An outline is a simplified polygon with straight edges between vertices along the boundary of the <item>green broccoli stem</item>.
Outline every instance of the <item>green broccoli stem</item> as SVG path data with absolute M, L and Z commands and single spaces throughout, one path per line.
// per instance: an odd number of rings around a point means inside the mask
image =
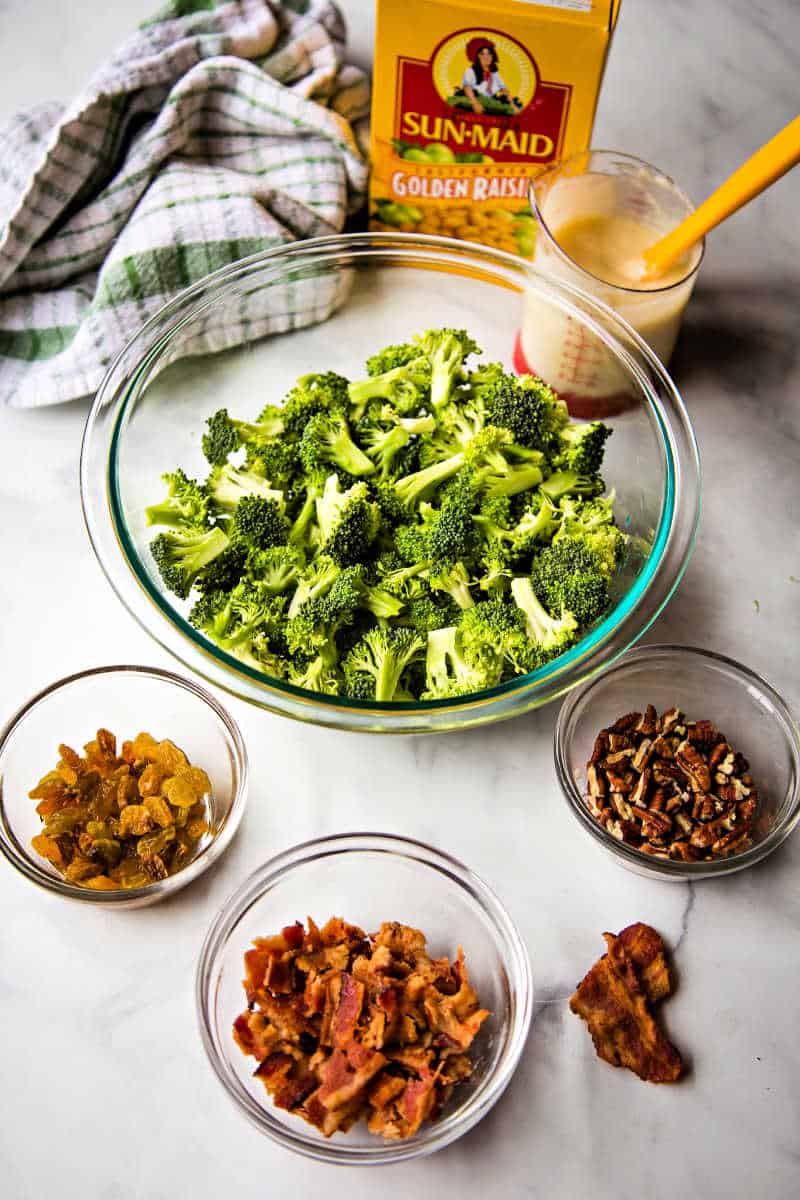
M 402 503 L 411 508 L 419 502 L 427 491 L 457 473 L 465 463 L 464 453 L 459 453 L 440 462 L 398 480 L 394 484 L 395 492 Z
M 547 649 L 560 642 L 564 641 L 578 626 L 572 614 L 563 613 L 561 618 L 554 618 L 549 615 L 535 594 L 530 577 L 514 577 L 511 582 L 511 592 L 515 603 L 524 614 L 526 622 L 526 631 L 530 640 Z

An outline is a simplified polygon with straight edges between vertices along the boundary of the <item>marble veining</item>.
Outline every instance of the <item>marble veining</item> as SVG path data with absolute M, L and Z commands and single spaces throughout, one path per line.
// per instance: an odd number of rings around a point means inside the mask
M 800 1044 L 796 995 L 800 960 L 800 833 L 748 873 L 690 886 L 658 883 L 624 872 L 581 833 L 559 793 L 551 765 L 555 706 L 490 729 L 427 740 L 342 735 L 286 722 L 229 700 L 250 748 L 253 786 L 241 833 L 218 867 L 165 905 L 129 914 L 90 911 L 38 892 L 0 862 L 0 989 L 3 999 L 3 1073 L 7 1099 L 0 1128 L 1 1191 L 7 1200 L 152 1200 L 328 1196 L 513 1200 L 671 1200 L 675 1198 L 794 1200 L 800 1190 Z M 308 837 L 369 826 L 429 840 L 459 857 L 490 882 L 511 911 L 530 951 L 536 988 L 534 1024 L 521 1063 L 503 1099 L 471 1134 L 432 1159 L 374 1174 L 307 1163 L 258 1136 L 227 1101 L 204 1059 L 194 1017 L 193 968 L 204 932 L 227 895 L 264 857 Z M 798 531 L 800 260 L 800 170 L 713 234 L 672 369 L 698 431 L 706 494 L 697 546 L 685 578 L 647 639 L 700 644 L 739 658 L 764 675 L 800 711 L 800 538 Z M 795 0 L 624 1 L 601 97 L 594 144 L 635 152 L 673 173 L 695 201 L 796 113 L 800 10 Z M 0 524 L 2 528 L 0 720 L 46 682 L 91 664 L 121 661 L 174 665 L 122 610 L 93 561 L 81 521 L 76 468 L 86 405 L 76 404 L 45 412 L 0 412 Z M 647 1086 L 597 1060 L 584 1025 L 568 1011 L 567 998 L 604 947 L 601 935 L 636 920 L 652 922 L 673 949 L 678 987 L 663 1009 L 668 1032 L 692 1066 L 687 1080 L 674 1088 Z M 123 33 L 158 6 L 151 0 L 65 6 L 54 0 L 0 2 L 0 116 L 40 99 L 66 97 Z M 373 30 L 370 0 L 343 0 L 357 58 L 368 64 Z

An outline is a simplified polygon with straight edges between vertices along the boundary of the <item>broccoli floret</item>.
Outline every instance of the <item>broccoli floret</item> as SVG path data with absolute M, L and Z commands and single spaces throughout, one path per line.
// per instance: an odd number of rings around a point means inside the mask
M 357 483 L 343 492 L 339 490 L 338 478 L 332 475 L 327 481 L 323 493 L 316 501 L 316 514 L 321 536 L 322 551 L 341 565 L 351 565 L 365 561 L 380 526 L 380 511 L 377 505 L 370 500 L 367 485 L 363 482 Z
M 515 443 L 509 430 L 495 426 L 486 426 L 469 444 L 465 452 L 465 462 L 474 474 L 476 482 L 488 496 L 512 496 L 530 489 L 540 483 L 543 478 L 542 464 L 545 458 L 541 452 L 519 446 Z
M 359 419 L 370 401 L 377 399 L 389 401 L 402 413 L 409 413 L 419 408 L 426 402 L 431 382 L 431 365 L 427 357 L 417 350 L 417 357 L 379 374 L 370 374 L 369 378 L 349 384 L 349 399 L 354 418 Z
M 246 568 L 249 577 L 263 586 L 268 591 L 275 594 L 286 592 L 297 583 L 303 566 L 303 557 L 294 547 L 280 545 L 264 549 L 250 550 L 246 560 Z
M 559 529 L 562 516 L 560 510 L 552 503 L 547 495 L 538 492 L 532 497 L 530 505 L 511 530 L 511 541 L 512 555 L 517 558 L 533 553 L 542 543 L 550 540 Z
M 459 622 L 460 643 L 463 655 L 469 665 L 484 672 L 487 678 L 498 684 L 507 673 L 517 674 L 530 669 L 530 645 L 525 630 L 525 620 L 519 609 L 514 605 L 497 597 L 481 602 L 463 613 Z
M 244 445 L 257 444 L 278 436 L 283 432 L 283 421 L 279 410 L 271 406 L 262 413 L 258 423 L 253 423 L 232 419 L 225 408 L 219 410 L 207 420 L 207 427 L 201 442 L 203 452 L 209 463 L 215 466 L 222 466 L 231 454 Z
M 483 668 L 470 666 L 461 651 L 458 627 L 451 626 L 432 630 L 428 635 L 426 662 L 426 689 L 422 694 L 421 699 L 440 699 L 461 696 L 492 686 L 493 676 L 488 676 Z
M 461 609 L 469 609 L 474 603 L 470 590 L 470 578 L 467 570 L 463 563 L 457 562 L 449 566 L 438 568 L 432 568 L 428 577 L 430 586 L 434 591 L 445 591 Z
M 410 599 L 426 591 L 424 582 L 420 579 L 420 575 L 425 569 L 425 562 L 418 560 L 407 566 L 399 554 L 394 552 L 381 556 L 374 568 L 374 581 L 380 589 L 404 600 Z
M 610 582 L 620 563 L 627 543 L 626 535 L 613 523 L 613 495 L 607 497 L 584 501 L 566 497 L 560 503 L 561 523 L 553 539 L 554 544 L 565 538 L 573 538 L 585 545 L 594 555 L 597 567 Z
M 258 445 L 248 445 L 247 465 L 258 474 L 262 475 L 272 487 L 284 492 L 290 490 L 295 478 L 301 470 L 301 465 L 298 457 L 296 444 L 285 439 Z M 302 478 L 299 483 L 302 487 Z
M 224 648 L 234 650 L 249 645 L 257 633 L 261 632 L 267 635 L 282 630 L 285 601 L 284 596 L 276 596 L 260 584 L 250 580 L 242 580 L 230 594 L 228 600 L 231 618 L 221 642 Z
M 426 649 L 426 640 L 413 630 L 405 628 L 385 628 L 377 627 L 367 633 L 363 639 L 352 648 L 343 664 L 347 694 L 355 694 L 360 698 L 373 698 L 379 702 L 413 699 L 412 695 L 401 687 L 402 676 L 411 663 L 422 657 Z M 361 678 L 365 674 L 373 680 L 373 697 L 366 695 L 366 681 Z
M 394 491 L 401 503 L 407 507 L 415 507 L 432 488 L 450 478 L 458 472 L 464 464 L 464 454 L 460 453 L 415 473 L 398 479 L 394 485 Z
M 245 544 L 232 542 L 202 570 L 195 580 L 195 586 L 203 595 L 217 591 L 230 592 L 237 584 L 245 572 L 249 551 Z
M 285 679 L 292 665 L 286 658 L 272 649 L 269 638 L 260 630 L 253 637 L 249 644 L 236 647 L 230 651 L 241 661 L 252 668 L 275 678 Z
M 361 598 L 361 582 L 356 568 L 338 572 L 330 588 L 305 602 L 297 614 L 288 621 L 285 631 L 286 642 L 291 652 L 312 657 L 324 650 L 329 656 L 329 664 L 336 662 L 336 649 L 335 640 L 340 628 L 353 620 Z
M 203 452 L 209 463 L 215 466 L 221 466 L 226 462 L 230 454 L 236 451 L 239 447 L 239 439 L 233 423 L 226 409 L 220 409 L 207 419 L 206 430 L 201 442 Z
M 612 432 L 608 426 L 600 422 L 591 422 L 586 424 L 571 423 L 564 426 L 558 434 L 558 452 L 554 459 L 555 463 L 566 470 L 576 472 L 580 475 L 595 475 L 599 472 L 603 459 L 605 442 Z
M 473 518 L 476 501 L 472 478 L 469 473 L 462 473 L 456 477 L 451 485 L 445 490 L 439 510 L 433 514 L 428 524 L 427 542 L 428 554 L 435 570 L 457 561 L 469 562 L 473 560 L 478 548 L 478 533 Z
M 208 498 L 203 488 L 194 480 L 186 476 L 179 467 L 176 471 L 163 475 L 162 479 L 167 485 L 168 491 L 167 498 L 160 503 L 146 508 L 145 513 L 148 525 L 160 525 L 171 526 L 190 525 L 196 527 L 206 527 L 209 521 Z
M 406 365 L 419 356 L 419 348 L 411 343 L 402 343 L 390 345 L 368 358 L 366 364 L 366 369 L 369 376 L 379 376 L 386 372 Z
M 210 529 L 181 527 L 168 530 L 158 535 L 151 544 L 151 552 L 165 586 L 183 600 L 187 597 L 196 578 L 204 568 L 226 549 L 230 541 L 223 530 L 217 527 Z
M 465 330 L 444 328 L 436 330 L 429 330 L 413 339 L 430 363 L 431 372 L 430 381 L 430 400 L 434 411 L 448 402 L 455 384 L 463 377 L 463 363 L 470 354 L 480 354 L 481 350 Z
M 511 584 L 511 594 L 515 603 L 524 615 L 527 636 L 533 644 L 550 656 L 561 654 L 573 644 L 578 623 L 574 614 L 563 608 L 559 617 L 552 617 L 546 610 L 538 599 L 530 578 L 526 577 L 515 577 Z
M 608 580 L 600 568 L 597 558 L 583 542 L 575 538 L 567 537 L 554 542 L 543 550 L 532 560 L 531 573 L 533 587 L 551 612 L 569 611 L 573 613 L 581 626 L 591 623 L 601 615 L 608 603 Z
M 281 412 L 286 432 L 291 436 L 300 437 L 309 421 L 317 414 L 326 413 L 346 415 L 348 410 L 348 382 L 346 378 L 333 372 L 318 374 L 309 374 L 300 378 L 286 397 Z
M 310 419 L 300 440 L 299 457 L 306 470 L 312 472 L 327 464 L 334 464 L 352 476 L 365 476 L 375 472 L 375 465 L 352 440 L 346 419 L 339 413 L 320 413 Z
M 262 550 L 286 544 L 289 532 L 289 525 L 275 501 L 261 496 L 249 495 L 242 498 L 235 509 L 230 528 L 230 535 L 233 542 L 237 543 L 242 542 L 251 549 Z
M 550 475 L 541 485 L 541 491 L 556 502 L 566 495 L 596 496 L 601 494 L 604 489 L 603 481 L 599 476 L 581 475 L 573 471 L 560 470 Z
M 291 618 L 298 614 L 305 603 L 323 595 L 330 589 L 340 572 L 339 566 L 329 556 L 321 555 L 314 559 L 302 573 L 290 603 L 287 616 Z
M 298 687 L 315 692 L 332 695 L 338 695 L 341 689 L 341 676 L 336 667 L 336 659 L 331 657 L 328 652 L 323 651 L 316 655 L 306 662 L 290 665 L 288 676 L 289 682 Z
M 189 614 L 189 622 L 197 629 L 216 642 L 223 639 L 231 622 L 232 613 L 228 593 L 221 591 L 206 592 L 193 606 Z
M 381 479 L 386 480 L 393 472 L 399 455 L 413 436 L 432 433 L 435 428 L 435 420 L 431 415 L 417 418 L 394 417 L 394 422 L 388 430 L 375 425 L 366 430 L 363 439 L 367 445 L 367 455 L 377 463 Z
M 449 595 L 443 594 L 441 601 L 435 600 L 428 590 L 415 596 L 406 602 L 402 615 L 399 619 L 400 623 L 416 630 L 425 635 L 432 630 L 457 623 L 462 611 Z
M 282 509 L 284 502 L 283 493 L 270 487 L 268 481 L 254 470 L 237 468 L 230 464 L 213 467 L 206 484 L 206 489 L 213 502 L 222 509 L 228 511 L 233 511 L 245 496 L 257 496 L 273 501 Z

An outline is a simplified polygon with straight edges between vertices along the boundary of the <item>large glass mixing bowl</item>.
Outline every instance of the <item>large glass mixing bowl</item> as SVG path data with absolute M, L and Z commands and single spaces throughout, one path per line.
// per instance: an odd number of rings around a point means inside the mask
M 310 240 L 260 254 L 218 272 L 179 295 L 146 324 L 113 364 L 90 411 L 82 448 L 81 489 L 87 528 L 99 561 L 118 596 L 142 626 L 183 663 L 213 683 L 261 707 L 302 720 L 345 729 L 387 732 L 441 731 L 499 720 L 545 704 L 593 675 L 638 640 L 668 601 L 686 566 L 696 533 L 700 501 L 700 465 L 691 424 L 678 392 L 660 362 L 633 331 L 609 309 L 574 288 L 543 279 L 523 259 L 468 243 L 417 235 L 355 234 Z M 615 418 L 602 471 L 608 487 L 616 489 L 616 518 L 629 536 L 629 552 L 613 586 L 610 610 L 571 650 L 540 669 L 479 693 L 452 700 L 379 704 L 314 693 L 258 672 L 209 642 L 187 622 L 188 605 L 165 591 L 148 549 L 155 530 L 147 526 L 143 510 L 163 493 L 162 474 L 180 465 L 191 475 L 206 472 L 200 441 L 206 418 L 222 405 L 243 419 L 253 419 L 267 401 L 278 402 L 300 374 L 331 369 L 353 378 L 363 375 L 365 359 L 379 347 L 434 326 L 466 327 L 484 351 L 483 361 L 500 361 L 510 369 L 523 308 L 526 316 L 563 329 L 565 316 L 591 351 L 592 368 L 624 373 L 633 402 Z

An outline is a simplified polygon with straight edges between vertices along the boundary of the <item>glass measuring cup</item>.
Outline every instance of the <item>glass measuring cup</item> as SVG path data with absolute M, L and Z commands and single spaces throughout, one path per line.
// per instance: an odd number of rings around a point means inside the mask
M 532 182 L 530 195 L 537 231 L 534 265 L 544 275 L 573 284 L 609 305 L 633 326 L 665 364 L 669 361 L 703 255 L 703 242 L 694 248 L 678 271 L 672 273 L 663 284 L 620 286 L 591 273 L 568 254 L 559 242 L 559 233 L 582 219 L 625 218 L 648 232 L 643 244 L 650 244 L 679 224 L 693 209 L 691 202 L 670 177 L 644 161 L 629 155 L 608 151 L 587 151 L 550 168 Z M 525 306 L 515 354 L 516 370 L 539 375 L 562 396 L 574 416 L 597 418 L 623 410 L 632 400 L 631 385 L 597 340 L 588 335 L 566 314 L 544 313 L 533 295 Z M 629 258 L 644 247 L 620 247 L 620 252 Z

